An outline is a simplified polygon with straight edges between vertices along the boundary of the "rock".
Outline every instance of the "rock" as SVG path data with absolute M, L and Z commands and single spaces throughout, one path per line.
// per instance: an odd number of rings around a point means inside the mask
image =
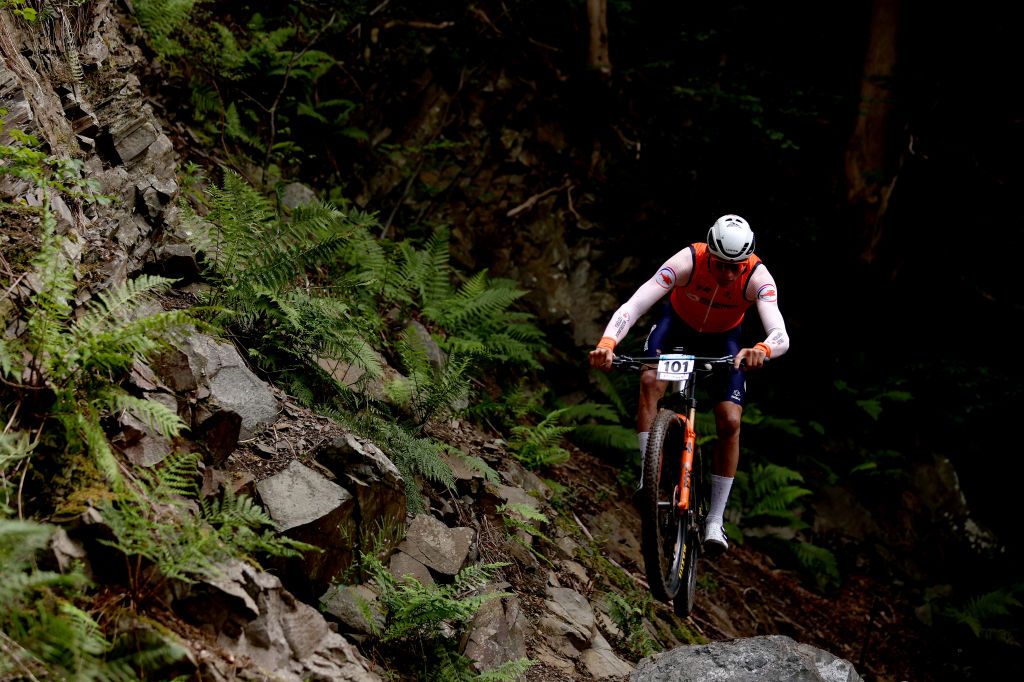
M 828 652 L 781 635 L 772 635 L 723 641 L 704 645 L 684 646 L 643 659 L 629 678 L 630 682 L 755 682 L 761 680 L 772 682 L 864 682 L 851 663 Z
M 298 461 L 292 461 L 285 470 L 256 484 L 257 491 L 268 512 L 282 532 L 286 532 L 289 537 L 318 547 L 322 550 L 306 552 L 301 559 L 291 559 L 283 562 L 293 590 L 304 598 L 314 600 L 326 591 L 336 578 L 352 565 L 357 521 L 354 517 L 355 503 L 349 492 Z
M 475 533 L 472 528 L 464 527 L 450 529 L 441 522 L 428 514 L 418 514 L 407 529 L 406 538 L 398 548 L 431 569 L 445 575 L 453 576 L 460 570 L 468 555 Z

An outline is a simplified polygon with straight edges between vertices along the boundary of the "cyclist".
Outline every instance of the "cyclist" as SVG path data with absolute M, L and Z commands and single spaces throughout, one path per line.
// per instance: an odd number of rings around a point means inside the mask
M 776 282 L 754 251 L 754 235 L 746 219 L 732 214 L 720 216 L 708 230 L 706 242 L 693 243 L 674 255 L 615 312 L 596 347 L 589 355 L 591 367 L 607 371 L 612 368 L 613 350 L 642 315 L 667 293 L 671 293 L 660 318 L 651 328 L 643 348 L 646 353 L 670 352 L 675 347 L 684 346 L 690 354 L 712 356 L 735 355 L 734 366 L 728 375 L 717 373 L 710 388 L 717 433 L 709 510 L 704 533 L 704 550 L 713 557 L 729 547 L 722 525 L 724 513 L 739 460 L 739 436 L 746 386 L 743 372 L 760 368 L 767 359 L 780 357 L 789 347 L 789 337 L 779 308 Z M 657 412 L 657 404 L 668 384 L 657 379 L 655 371 L 642 372 L 636 425 L 641 456 L 645 454 L 651 424 Z M 746 348 L 740 348 L 741 324 L 748 309 L 755 304 L 766 334 L 765 340 Z

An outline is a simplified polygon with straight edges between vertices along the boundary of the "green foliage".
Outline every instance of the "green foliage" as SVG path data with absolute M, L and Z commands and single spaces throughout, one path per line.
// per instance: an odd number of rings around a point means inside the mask
M 0 9 L 9 9 L 13 15 L 20 17 L 26 21 L 33 22 L 37 20 L 37 9 L 27 6 L 27 0 L 0 0 Z
M 789 545 L 793 552 L 799 565 L 806 575 L 810 575 L 820 590 L 839 585 L 840 575 L 837 559 L 831 551 L 823 547 L 806 542 L 794 542 Z
M 538 358 L 545 354 L 544 335 L 535 324 L 531 314 L 515 310 L 514 305 L 526 292 L 515 287 L 510 280 L 488 278 L 486 271 L 477 272 L 457 288 L 452 283 L 455 276 L 449 262 L 449 232 L 439 227 L 420 249 L 407 241 L 394 244 L 365 236 L 351 243 L 344 260 L 356 275 L 355 281 L 361 289 L 373 295 L 378 303 L 395 304 L 409 311 L 416 310 L 426 322 L 443 331 L 438 340 L 441 347 L 456 356 L 468 356 L 494 363 L 540 369 Z
M 659 649 L 656 642 L 651 638 L 644 624 L 644 612 L 642 608 L 632 603 L 616 592 L 609 592 L 603 597 L 610 617 L 623 633 L 623 648 L 635 659 L 640 659 L 656 653 Z
M 805 527 L 792 507 L 801 497 L 810 494 L 811 490 L 792 484 L 804 481 L 800 472 L 779 465 L 754 463 L 748 472 L 739 470 L 736 475 L 734 497 L 742 510 L 743 516 L 753 521 L 765 521 L 785 524 L 795 528 Z
M 506 662 L 490 670 L 478 674 L 475 669 L 473 661 L 453 650 L 445 644 L 438 642 L 432 647 L 430 660 L 433 664 L 427 678 L 433 682 L 515 682 L 537 662 L 530 659 L 524 658 Z
M 621 424 L 621 416 L 610 404 L 582 403 L 567 408 L 563 416 L 563 420 L 576 424 L 569 435 L 572 441 L 578 446 L 602 451 L 613 451 L 631 453 L 635 452 L 638 446 L 635 428 L 628 427 Z
M 766 527 L 767 535 L 759 541 L 778 556 L 786 557 L 795 563 L 821 590 L 838 585 L 840 577 L 837 559 L 830 550 L 799 539 L 782 540 L 775 537 L 786 533 L 779 533 L 775 527 L 781 526 L 797 532 L 807 527 L 798 514 L 799 501 L 812 492 L 808 489 L 795 484 L 803 483 L 803 476 L 799 472 L 779 465 L 754 463 L 749 472 L 737 471 L 732 498 L 734 502 L 730 522 L 726 524 L 729 537 L 741 543 L 745 535 L 736 521 L 735 507 L 739 508 L 743 526 L 749 531 L 753 525 Z
M 10 138 L 11 144 L 0 144 L 0 176 L 8 175 L 30 182 L 40 189 L 57 191 L 72 199 L 80 199 L 91 203 L 108 204 L 111 198 L 99 193 L 99 180 L 83 176 L 83 161 L 49 155 L 40 150 L 41 144 L 37 138 L 17 128 L 8 127 L 4 121 L 8 112 L 7 108 L 0 108 L 0 135 Z M 26 207 L 21 208 L 48 213 L 50 206 L 50 195 L 47 190 L 42 208 Z
M 1024 593 L 1024 584 L 1016 584 L 1011 586 L 993 590 L 972 598 L 961 604 L 943 606 L 940 615 L 950 622 L 968 630 L 977 639 L 1001 643 L 1015 647 L 1020 647 L 1019 633 L 1012 628 L 1013 619 L 1021 617 L 1023 604 L 1021 598 Z
M 532 539 L 537 538 L 544 540 L 553 545 L 553 541 L 539 529 L 550 521 L 548 517 L 529 504 L 517 503 L 508 503 L 497 507 L 495 512 L 502 516 L 508 538 L 527 549 L 542 562 L 550 566 L 552 565 L 551 561 L 534 547 Z
M 234 172 L 224 168 L 222 187 L 208 186 L 209 212 L 203 218 L 186 206 L 184 220 L 195 248 L 204 255 L 206 277 L 214 286 L 208 303 L 220 312 L 215 320 L 227 325 L 245 340 L 264 371 L 308 375 L 320 372 L 318 361 L 340 361 L 358 366 L 372 377 L 381 376 L 381 367 L 367 339 L 368 325 L 359 321 L 348 302 L 315 280 L 320 269 L 328 266 L 354 233 L 362 232 L 374 222 L 370 216 L 356 212 L 342 212 L 328 204 L 316 203 L 298 208 L 287 216 L 279 215 L 270 202 Z
M 127 372 L 135 361 L 144 361 L 166 346 L 169 341 L 191 329 L 196 321 L 186 312 L 177 310 L 148 313 L 146 307 L 156 294 L 167 288 L 171 280 L 145 275 L 102 293 L 87 305 L 83 314 L 73 318 L 74 269 L 62 255 L 53 219 L 44 214 L 41 250 L 32 263 L 40 284 L 29 303 L 24 336 L 4 342 L 2 371 L 13 380 L 28 376 L 26 388 L 52 391 L 55 400 L 49 414 L 61 424 L 69 448 L 88 450 L 109 481 L 117 481 L 121 476 L 99 420 L 106 414 L 127 410 L 167 438 L 175 435 L 182 425 L 176 414 L 167 407 L 132 396 L 114 383 Z
M 757 426 L 760 430 L 773 429 L 794 438 L 802 438 L 804 434 L 804 427 L 796 419 L 764 414 L 756 404 L 750 404 L 745 407 L 743 414 L 743 423 L 752 426 Z
M 537 425 L 521 425 L 513 427 L 509 444 L 513 455 L 531 470 L 538 470 L 566 462 L 570 457 L 569 451 L 559 445 L 566 434 L 573 430 L 573 426 L 559 423 L 567 408 L 560 408 L 549 412 Z
M 457 405 L 467 399 L 468 383 L 466 375 L 470 368 L 471 356 L 449 356 L 440 368 L 431 363 L 426 343 L 413 327 L 407 327 L 402 333 L 396 347 L 406 373 L 405 377 L 397 380 L 389 386 L 389 394 L 395 402 L 407 405 L 413 414 L 417 425 L 423 425 L 432 418 L 448 416 L 455 411 Z
M 336 36 L 353 5 L 304 3 L 279 5 L 271 11 L 252 5 L 222 11 L 218 4 L 195 0 L 136 0 L 136 16 L 147 35 L 148 42 L 170 71 L 190 80 L 193 94 L 192 130 L 200 139 L 218 140 L 230 157 L 240 159 L 235 165 L 244 166 L 246 156 L 265 167 L 278 164 L 293 167 L 316 152 L 324 140 L 366 139 L 365 132 L 353 127 L 348 120 L 356 105 L 342 97 L 324 96 L 339 62 L 329 53 L 315 48 L 316 44 Z
M 174 36 L 187 26 L 195 5 L 202 0 L 135 0 L 132 4 L 137 20 L 146 33 L 153 50 L 161 57 L 173 57 L 182 56 L 186 50 Z
M 141 470 L 135 483 L 137 489 L 115 501 L 102 503 L 99 508 L 116 539 L 104 542 L 121 551 L 129 560 L 129 577 L 133 593 L 139 601 L 144 601 L 168 580 L 191 581 L 219 576 L 218 564 L 236 558 L 252 559 L 253 555 L 294 556 L 316 548 L 278 535 L 272 520 L 252 499 L 227 492 L 219 500 L 200 499 L 197 485 L 198 459 L 195 454 L 178 454 L 168 458 L 157 467 Z M 143 559 L 157 567 L 158 573 L 151 572 L 139 559 Z
M 455 485 L 455 478 L 451 468 L 441 457 L 445 446 L 433 439 L 415 435 L 396 421 L 369 414 L 356 418 L 329 409 L 327 413 L 373 440 L 389 457 L 401 474 L 406 487 L 407 506 L 410 513 L 417 513 L 425 510 L 425 505 L 418 481 L 419 476 L 452 490 Z
M 440 636 L 442 625 L 462 626 L 488 601 L 511 595 L 502 592 L 480 593 L 481 589 L 492 579 L 496 571 L 507 564 L 500 563 L 471 565 L 460 570 L 450 585 L 424 585 L 410 575 L 397 581 L 376 557 L 364 555 L 361 562 L 380 592 L 381 601 L 386 610 L 386 627 L 380 634 L 382 641 L 411 640 L 430 641 Z
M 185 656 L 186 652 L 178 646 L 159 640 L 126 653 L 118 651 L 103 635 L 98 624 L 79 605 L 84 599 L 87 580 L 81 570 L 76 568 L 64 574 L 39 570 L 37 566 L 38 555 L 47 545 L 55 528 L 27 521 L 10 520 L 0 514 L 0 601 L 4 606 L 0 611 L 0 679 L 56 679 L 80 681 L 92 680 L 118 682 L 140 679 L 139 671 L 156 670 Z
M 855 404 L 860 408 L 874 421 L 878 421 L 886 402 L 907 402 L 913 399 L 912 394 L 904 390 L 894 389 L 880 389 L 875 391 L 867 397 L 856 397 L 860 394 L 843 379 L 836 379 L 834 383 L 835 388 L 841 393 L 855 397 Z

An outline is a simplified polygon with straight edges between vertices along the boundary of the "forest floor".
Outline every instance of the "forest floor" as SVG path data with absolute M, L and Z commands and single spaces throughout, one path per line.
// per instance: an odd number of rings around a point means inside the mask
M 782 634 L 849 660 L 867 682 L 923 682 L 948 678 L 943 675 L 933 632 L 915 615 L 915 607 L 901 585 L 872 575 L 869 564 L 859 572 L 844 574 L 838 588 L 823 592 L 815 587 L 806 575 L 778 566 L 771 556 L 758 548 L 752 538 L 741 545 L 733 543 L 728 552 L 715 560 L 703 559 L 699 565 L 698 594 L 694 612 L 681 623 L 710 641 L 762 635 Z M 640 520 L 625 486 L 619 480 L 616 464 L 577 450 L 570 462 L 552 470 L 554 480 L 576 491 L 577 514 L 583 523 L 602 530 L 594 532 L 607 555 L 641 582 L 644 574 L 638 541 Z M 655 617 L 671 621 L 676 618 L 669 605 L 657 605 Z

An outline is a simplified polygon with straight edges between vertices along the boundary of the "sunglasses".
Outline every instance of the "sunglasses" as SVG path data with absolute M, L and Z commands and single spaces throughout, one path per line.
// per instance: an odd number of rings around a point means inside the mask
M 711 257 L 710 261 L 712 266 L 717 269 L 724 272 L 728 272 L 743 273 L 747 268 L 747 263 L 735 263 L 724 261 L 714 257 Z

